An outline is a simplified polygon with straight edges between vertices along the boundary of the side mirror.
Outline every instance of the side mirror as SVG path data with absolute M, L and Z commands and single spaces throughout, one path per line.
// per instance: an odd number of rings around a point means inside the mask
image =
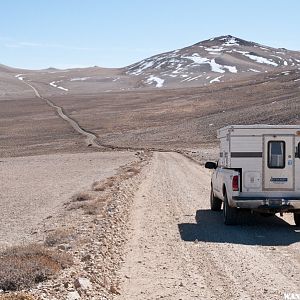
M 210 169 L 216 169 L 217 168 L 217 164 L 214 162 L 206 162 L 205 164 L 205 168 Z

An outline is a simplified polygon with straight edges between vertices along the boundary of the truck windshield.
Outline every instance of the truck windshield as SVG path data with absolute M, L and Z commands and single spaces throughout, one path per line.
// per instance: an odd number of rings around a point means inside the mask
M 285 142 L 283 141 L 269 141 L 268 146 L 268 167 L 271 168 L 284 168 L 285 166 Z

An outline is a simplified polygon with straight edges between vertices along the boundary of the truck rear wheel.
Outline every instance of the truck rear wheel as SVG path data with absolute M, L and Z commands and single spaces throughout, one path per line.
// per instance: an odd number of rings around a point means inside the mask
M 294 213 L 294 217 L 295 225 L 298 227 L 300 227 L 300 213 Z
M 227 193 L 225 191 L 224 200 L 224 205 L 223 209 L 224 221 L 225 225 L 236 225 L 237 223 L 238 213 L 238 209 L 234 207 L 230 207 L 228 201 Z
M 210 206 L 212 211 L 220 211 L 222 206 L 222 200 L 219 199 L 215 197 L 213 192 L 213 188 L 211 185 L 210 201 Z

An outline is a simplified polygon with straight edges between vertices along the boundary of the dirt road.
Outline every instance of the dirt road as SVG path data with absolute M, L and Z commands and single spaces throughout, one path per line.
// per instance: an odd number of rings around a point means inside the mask
M 41 96 L 37 89 L 31 84 L 27 82 L 22 78 L 22 82 L 31 88 L 36 96 L 37 97 L 44 101 L 51 107 L 56 110 L 58 115 L 60 117 L 71 125 L 75 131 L 82 135 L 86 137 L 86 143 L 88 146 L 92 146 L 98 148 L 104 148 L 98 143 L 97 142 L 97 136 L 91 132 L 88 131 L 84 129 L 80 126 L 78 122 L 73 119 L 64 112 L 63 108 L 57 105 L 52 101 Z
M 146 178 L 136 195 L 131 218 L 131 231 L 126 251 L 127 255 L 120 273 L 121 283 L 120 294 L 116 300 L 156 299 L 284 299 L 284 293 L 300 293 L 300 231 L 290 222 L 291 218 L 282 219 L 278 217 L 270 218 L 255 217 L 247 218 L 242 225 L 232 227 L 223 225 L 222 213 L 208 210 L 210 178 L 209 172 L 199 165 L 176 153 L 155 153 L 153 160 L 146 171 Z

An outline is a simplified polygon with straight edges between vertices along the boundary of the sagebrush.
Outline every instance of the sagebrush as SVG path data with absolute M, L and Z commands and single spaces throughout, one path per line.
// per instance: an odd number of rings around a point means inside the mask
M 24 289 L 32 286 L 49 278 L 57 272 L 64 268 L 65 268 L 72 264 L 72 260 L 70 255 L 52 250 L 50 250 L 41 245 L 26 245 L 28 246 L 11 247 L 0 254 L 0 289 L 7 291 L 15 291 Z

